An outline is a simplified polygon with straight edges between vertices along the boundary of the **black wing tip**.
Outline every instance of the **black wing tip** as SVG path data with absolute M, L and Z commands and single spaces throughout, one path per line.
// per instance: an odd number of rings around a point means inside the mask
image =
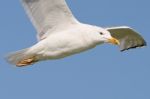
M 145 40 L 142 44 L 133 46 L 126 48 L 120 50 L 121 52 L 125 52 L 124 51 L 137 48 L 141 48 L 147 46 L 147 44 Z

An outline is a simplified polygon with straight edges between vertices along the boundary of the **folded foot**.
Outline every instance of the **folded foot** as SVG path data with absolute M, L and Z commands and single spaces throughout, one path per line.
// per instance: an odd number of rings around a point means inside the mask
M 30 58 L 22 60 L 15 65 L 19 67 L 30 65 L 35 64 L 33 63 L 37 62 L 35 58 L 36 57 L 31 57 L 33 58 Z

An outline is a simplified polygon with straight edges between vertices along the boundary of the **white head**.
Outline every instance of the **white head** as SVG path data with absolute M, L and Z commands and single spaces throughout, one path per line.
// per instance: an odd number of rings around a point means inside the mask
M 93 27 L 93 32 L 95 33 L 92 33 L 93 35 L 94 40 L 98 42 L 96 43 L 109 43 L 117 45 L 121 44 L 118 42 L 120 41 L 115 38 L 111 36 L 110 32 L 103 28 L 97 27 Z

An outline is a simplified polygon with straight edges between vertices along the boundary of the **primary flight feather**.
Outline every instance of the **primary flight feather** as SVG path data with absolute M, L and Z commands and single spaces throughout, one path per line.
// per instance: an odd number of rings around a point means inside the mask
M 133 48 L 139 47 L 146 46 L 146 43 L 144 39 L 135 31 L 129 27 L 124 26 L 118 27 L 107 28 L 103 28 L 96 26 L 82 23 L 77 20 L 72 14 L 65 1 L 66 0 L 22 0 L 22 3 L 30 19 L 37 31 L 37 36 L 38 42 L 34 45 L 28 48 L 12 53 L 7 56 L 7 61 L 10 63 L 20 67 L 30 65 L 36 62 L 42 61 L 43 60 L 58 59 L 62 58 L 93 48 L 98 45 L 100 44 L 107 43 L 111 43 L 120 46 L 120 50 L 122 51 Z

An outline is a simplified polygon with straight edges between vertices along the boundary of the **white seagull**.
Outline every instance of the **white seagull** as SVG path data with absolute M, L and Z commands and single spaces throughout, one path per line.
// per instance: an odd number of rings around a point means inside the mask
M 73 15 L 66 3 L 65 0 L 22 0 L 22 3 L 30 19 L 37 31 L 37 33 L 38 43 L 30 47 L 10 54 L 6 57 L 8 62 L 15 65 L 20 67 L 30 65 L 37 62 L 44 60 L 60 59 L 68 56 L 82 52 L 95 47 L 98 45 L 105 43 L 111 43 L 119 46 L 121 51 L 122 51 L 133 48 L 139 47 L 146 46 L 146 42 L 145 41 L 139 34 L 129 27 L 125 26 L 116 27 L 108 28 L 104 28 L 79 22 Z

